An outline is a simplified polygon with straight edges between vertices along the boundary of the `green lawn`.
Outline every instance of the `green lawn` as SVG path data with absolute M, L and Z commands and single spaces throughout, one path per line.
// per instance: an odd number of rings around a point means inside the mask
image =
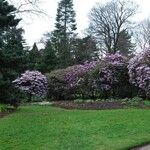
M 11 115 L 0 119 L 0 150 L 125 150 L 130 147 L 144 143 L 150 141 L 150 110 L 138 109 L 111 110 L 96 111 L 71 110 L 66 110 L 58 108 L 47 106 L 23 106 L 18 111 Z

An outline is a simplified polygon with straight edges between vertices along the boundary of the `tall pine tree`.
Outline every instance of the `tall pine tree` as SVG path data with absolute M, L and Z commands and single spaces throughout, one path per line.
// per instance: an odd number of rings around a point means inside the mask
M 12 81 L 27 67 L 25 66 L 26 60 L 26 52 L 24 51 L 24 47 L 23 45 L 24 41 L 22 35 L 23 30 L 21 29 L 17 29 L 17 26 L 20 20 L 21 19 L 16 19 L 14 14 L 16 10 L 16 8 L 12 5 L 10 5 L 7 1 L 3 0 L 1 0 L 0 3 L 0 102 L 3 102 L 8 103 L 9 100 L 15 99 L 16 94 L 12 84 Z
M 75 64 L 81 64 L 85 62 L 85 61 L 89 61 L 94 60 L 98 58 L 98 53 L 99 49 L 97 48 L 95 39 L 91 36 L 87 36 L 83 38 L 77 38 L 73 41 L 74 43 L 74 51 L 73 49 L 74 54 Z
M 118 42 L 116 46 L 117 48 L 116 49 L 123 55 L 127 57 L 130 56 L 132 56 L 135 51 L 135 45 L 132 41 L 132 34 L 128 34 L 130 33 L 126 30 L 122 30 L 119 35 L 118 40 Z
M 39 70 L 39 66 L 40 67 L 39 65 L 41 60 L 41 54 L 36 44 L 37 43 L 34 43 L 32 48 L 29 52 L 29 65 L 28 65 L 30 70 Z
M 73 60 L 71 49 L 71 41 L 73 37 L 74 39 L 76 28 L 75 12 L 73 8 L 73 1 L 71 0 L 61 0 L 58 5 L 56 20 L 55 28 L 56 26 L 56 28 L 53 34 L 53 44 L 55 49 L 57 53 L 58 63 L 59 61 L 59 67 L 66 67 L 72 64 L 72 58 Z
M 46 43 L 45 47 L 42 51 L 42 55 L 41 64 L 40 71 L 45 72 L 49 72 L 55 69 L 56 69 L 57 65 L 57 61 L 56 52 L 55 52 L 51 42 L 49 39 Z
M 0 28 L 1 32 L 5 29 L 9 27 L 13 27 L 17 25 L 19 23 L 20 19 L 16 19 L 14 14 L 13 16 L 13 14 L 16 10 L 16 9 L 13 5 L 7 4 L 9 3 L 5 0 L 0 0 Z

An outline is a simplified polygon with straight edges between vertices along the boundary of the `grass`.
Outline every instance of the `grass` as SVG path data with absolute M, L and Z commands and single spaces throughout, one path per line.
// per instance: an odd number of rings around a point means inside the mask
M 147 100 L 143 101 L 144 105 L 148 107 L 150 107 L 150 100 Z
M 98 111 L 94 110 L 90 111 L 86 110 L 66 110 L 49 106 L 23 106 L 16 112 L 4 118 L 0 119 L 0 150 L 64 150 L 125 150 L 136 145 L 139 145 L 146 142 L 150 142 L 150 110 L 138 109 L 111 110 Z

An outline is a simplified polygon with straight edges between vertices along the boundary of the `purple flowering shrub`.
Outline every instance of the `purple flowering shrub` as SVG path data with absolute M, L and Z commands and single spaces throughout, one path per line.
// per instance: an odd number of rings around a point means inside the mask
M 92 94 L 91 93 L 93 89 L 93 82 L 89 75 L 89 71 L 90 73 L 96 66 L 98 62 L 99 61 L 93 61 L 89 62 L 85 62 L 84 64 L 80 65 L 76 65 L 71 67 L 71 68 L 65 76 L 65 81 L 66 81 L 68 85 L 68 89 L 69 88 L 75 93 L 79 95 L 82 95 L 83 98 L 87 97 Z
M 43 74 L 38 71 L 26 71 L 25 73 L 21 74 L 21 77 L 19 77 L 15 80 L 13 82 L 17 88 L 18 88 L 23 91 L 25 91 L 25 92 L 30 94 L 30 97 L 31 95 L 40 96 L 46 96 L 48 88 L 48 83 L 47 79 Z M 31 96 L 30 98 L 29 101 L 31 100 Z
M 69 71 L 65 76 L 65 79 L 70 86 L 74 86 L 79 84 L 79 83 L 83 81 L 83 77 L 91 70 L 96 66 L 97 62 L 98 61 L 93 61 L 89 62 L 85 62 L 85 63 L 81 65 L 77 65 L 73 66 L 72 67 Z
M 128 65 L 130 81 L 131 83 L 139 88 L 142 93 L 144 92 L 145 97 L 150 98 L 150 48 L 148 48 L 146 49 L 137 55 L 129 61 L 129 65 Z
M 130 90 L 131 86 L 129 82 L 129 79 L 127 65 L 127 59 L 118 53 L 115 54 L 108 54 L 102 59 L 104 60 L 99 61 L 99 64 L 97 65 L 92 73 L 94 80 L 95 78 L 96 88 L 97 86 L 96 90 L 102 95 L 100 96 L 107 98 L 111 96 L 115 97 L 119 97 L 123 98 L 129 96 L 130 98 L 131 94 Z
M 68 100 L 76 98 L 101 98 L 116 97 L 123 98 L 128 97 L 132 97 L 132 92 L 131 85 L 129 81 L 128 68 L 127 69 L 128 62 L 127 64 L 127 59 L 118 53 L 114 54 L 108 54 L 101 60 L 96 61 L 86 62 L 83 64 L 71 66 L 65 69 L 58 69 L 46 74 L 47 78 L 48 78 L 49 88 L 49 98 L 53 99 L 54 100 Z
M 103 59 L 104 60 L 87 62 L 81 65 L 77 65 L 73 66 L 72 67 L 66 75 L 64 80 L 68 83 L 68 87 L 75 90 L 74 91 L 79 95 L 80 93 L 83 97 L 94 98 L 95 96 L 102 95 L 105 97 L 112 96 L 112 93 L 116 95 L 116 89 L 121 87 L 123 82 L 124 86 L 122 87 L 129 86 L 129 79 L 127 67 L 126 58 L 121 55 L 118 53 L 114 54 L 110 54 L 112 55 L 107 54 Z M 127 97 L 124 93 L 124 97 Z
M 114 53 L 116 54 L 107 54 L 105 58 L 104 59 L 105 61 L 114 66 L 123 66 L 126 61 L 126 57 L 125 57 L 118 53 Z

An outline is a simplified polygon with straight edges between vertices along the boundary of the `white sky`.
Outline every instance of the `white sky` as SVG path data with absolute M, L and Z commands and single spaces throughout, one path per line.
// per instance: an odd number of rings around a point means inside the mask
M 23 27 L 25 31 L 25 35 L 24 36 L 28 45 L 31 46 L 32 46 L 34 42 L 39 42 L 39 41 L 44 33 L 51 31 L 54 29 L 55 20 L 57 9 L 58 2 L 61 0 L 41 0 L 42 2 L 40 5 L 41 8 L 47 12 L 47 14 L 51 17 L 44 17 L 28 18 L 28 19 L 27 23 L 23 22 L 23 20 L 21 24 L 19 24 Z M 84 31 L 84 29 L 88 27 L 88 13 L 89 13 L 91 8 L 94 6 L 96 2 L 103 3 L 104 3 L 110 0 L 73 0 L 74 2 L 74 9 L 76 13 L 77 31 L 80 34 L 78 35 L 83 35 Z M 150 16 L 150 0 L 134 0 L 140 7 L 140 11 L 135 18 L 135 20 L 139 21 Z

